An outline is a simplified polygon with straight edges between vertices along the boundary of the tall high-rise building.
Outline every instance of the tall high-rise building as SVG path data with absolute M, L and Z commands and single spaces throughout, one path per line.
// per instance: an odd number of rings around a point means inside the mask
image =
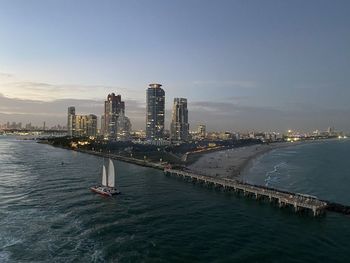
M 117 122 L 117 140 L 120 141 L 125 141 L 130 139 L 131 125 L 131 123 L 128 117 L 125 116 L 124 112 L 122 112 L 119 116 Z
M 72 137 L 74 133 L 75 127 L 75 107 L 71 106 L 72 107 L 68 107 L 68 111 L 67 128 L 67 135 Z
M 160 140 L 164 138 L 164 129 L 165 107 L 165 91 L 161 88 L 162 84 L 150 84 L 146 92 L 146 136 L 147 140 Z
M 88 136 L 87 135 L 86 133 L 87 129 L 87 115 L 75 115 L 75 128 L 73 132 L 73 136 L 78 137 Z
M 95 137 L 96 137 L 97 133 L 97 116 L 92 114 L 91 114 L 87 116 L 86 131 L 86 135 L 90 137 L 90 136 Z
M 117 130 L 118 118 L 120 115 L 125 113 L 125 105 L 124 101 L 121 100 L 121 95 L 117 95 L 117 96 L 113 93 L 112 93 L 107 96 L 107 100 L 105 102 L 104 123 L 104 135 L 108 137 L 113 139 L 117 139 Z
M 105 133 L 105 118 L 103 114 L 101 117 L 100 135 L 104 135 Z
M 172 115 L 172 119 L 170 127 L 171 136 L 171 140 L 178 141 L 187 141 L 189 138 L 189 131 L 188 114 L 187 103 L 187 99 L 183 98 L 174 98 L 173 108 Z

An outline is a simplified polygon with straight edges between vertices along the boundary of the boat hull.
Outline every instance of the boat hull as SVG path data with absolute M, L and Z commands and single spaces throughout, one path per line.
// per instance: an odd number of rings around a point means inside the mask
M 111 196 L 120 194 L 120 192 L 115 188 L 100 186 L 96 186 L 98 187 L 91 187 L 90 189 L 91 191 L 102 195 L 105 196 L 111 197 Z

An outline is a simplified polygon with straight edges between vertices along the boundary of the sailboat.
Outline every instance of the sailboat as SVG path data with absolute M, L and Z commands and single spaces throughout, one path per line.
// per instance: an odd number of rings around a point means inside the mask
M 98 193 L 102 195 L 109 196 L 115 195 L 120 193 L 116 187 L 115 186 L 115 170 L 114 165 L 111 159 L 109 159 L 108 170 L 108 174 L 106 171 L 106 167 L 103 163 L 102 174 L 102 185 L 98 186 L 94 186 L 90 188 L 91 190 L 92 191 Z

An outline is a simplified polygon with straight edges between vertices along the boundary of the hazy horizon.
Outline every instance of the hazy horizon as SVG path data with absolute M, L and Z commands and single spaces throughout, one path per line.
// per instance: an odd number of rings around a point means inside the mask
M 103 112 L 103 103 L 109 92 L 120 94 L 126 103 L 126 114 L 131 120 L 134 129 L 145 129 L 145 92 L 149 83 L 156 82 L 163 84 L 166 95 L 166 128 L 169 128 L 171 106 L 174 97 L 184 97 L 188 99 L 190 128 L 194 129 L 197 124 L 204 123 L 209 130 L 254 131 L 284 131 L 294 129 L 302 131 L 323 130 L 332 125 L 338 130 L 350 131 L 350 106 L 348 102 L 350 95 L 350 36 L 348 32 L 350 21 L 348 14 L 350 1 L 222 1 L 218 2 L 193 0 L 189 1 L 73 1 L 13 1 L 1 1 L 0 20 L 0 106 L 0 123 L 11 121 L 31 122 L 39 126 L 45 120 L 47 125 L 66 124 L 67 106 L 76 106 L 76 113 L 87 114 L 92 113 L 100 117 Z

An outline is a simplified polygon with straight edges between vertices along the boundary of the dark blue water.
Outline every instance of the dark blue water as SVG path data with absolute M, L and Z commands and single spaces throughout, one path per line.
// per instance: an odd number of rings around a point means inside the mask
M 326 217 L 319 218 L 297 215 L 287 209 L 281 210 L 270 205 L 188 183 L 181 180 L 165 176 L 159 171 L 119 162 L 115 162 L 118 175 L 118 181 L 122 194 L 114 198 L 104 198 L 89 191 L 88 187 L 95 184 L 100 178 L 102 160 L 98 157 L 82 154 L 38 144 L 32 141 L 20 141 L 0 138 L 0 262 L 349 262 L 350 218 L 336 214 L 328 213 Z M 348 200 L 350 193 L 342 193 L 334 192 L 334 196 Z M 336 179 L 334 173 L 332 178 L 342 185 L 343 179 Z M 330 189 L 324 189 L 324 193 L 329 192 Z
M 291 190 L 289 191 L 314 195 L 320 198 L 345 204 L 350 205 L 350 140 L 337 139 L 335 140 L 328 140 L 302 144 L 290 147 L 277 149 L 253 161 L 253 165 L 243 177 L 247 181 L 280 189 Z

